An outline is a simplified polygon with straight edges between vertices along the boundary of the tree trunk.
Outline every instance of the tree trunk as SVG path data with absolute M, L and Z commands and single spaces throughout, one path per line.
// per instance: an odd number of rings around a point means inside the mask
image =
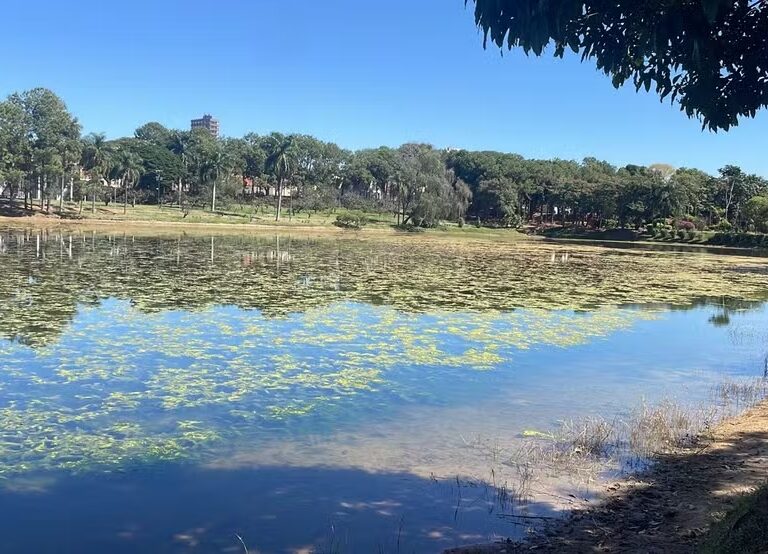
M 278 179 L 277 194 L 278 198 L 277 199 L 277 208 L 275 221 L 279 221 L 280 219 L 282 204 L 283 177 Z
M 65 178 L 66 177 L 62 176 L 61 181 L 61 188 L 59 202 L 59 214 L 62 215 L 63 213 L 64 194 L 65 188 Z
M 123 177 L 124 198 L 124 209 L 123 214 L 127 214 L 128 191 L 127 189 L 128 183 L 127 179 Z
M 216 180 L 214 180 L 213 185 L 212 193 L 211 210 L 212 213 L 215 213 L 216 209 L 216 192 L 217 194 L 216 185 Z
M 179 208 L 181 211 L 182 207 L 182 186 L 183 186 L 181 177 L 180 179 L 179 177 L 178 188 L 178 200 Z

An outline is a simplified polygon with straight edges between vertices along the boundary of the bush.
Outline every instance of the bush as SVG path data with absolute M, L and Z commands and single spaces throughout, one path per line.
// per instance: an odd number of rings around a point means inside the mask
M 722 219 L 714 226 L 713 227 L 714 230 L 722 232 L 728 232 L 732 230 L 732 226 L 729 221 L 725 220 L 727 219 Z
M 507 215 L 504 219 L 504 223 L 506 227 L 511 228 L 519 228 L 523 223 L 522 217 L 516 212 Z
M 692 231 L 696 229 L 695 225 L 692 221 L 684 220 L 679 220 L 675 222 L 676 229 L 686 231 Z
M 400 224 L 395 227 L 399 230 L 411 233 L 420 233 L 425 231 L 424 227 L 417 226 L 411 223 L 407 223 L 405 224 Z
M 694 224 L 697 231 L 702 231 L 707 228 L 707 224 L 706 220 L 700 217 L 688 216 L 686 219 Z
M 362 229 L 368 222 L 364 216 L 349 213 L 337 216 L 334 225 L 341 228 L 357 230 Z

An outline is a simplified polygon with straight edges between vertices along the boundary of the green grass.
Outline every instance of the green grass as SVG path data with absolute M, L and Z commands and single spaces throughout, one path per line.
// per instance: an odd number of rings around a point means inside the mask
M 753 493 L 740 498 L 734 509 L 712 528 L 706 538 L 701 550 L 702 554 L 740 554 L 763 553 L 768 551 L 768 484 Z
M 193 208 L 184 212 L 176 206 L 138 205 L 134 207 L 129 204 L 125 214 L 121 202 L 107 204 L 99 202 L 92 213 L 90 203 L 84 204 L 81 213 L 77 203 L 65 203 L 63 213 L 59 213 L 58 203 L 52 204 L 50 214 L 52 219 L 60 217 L 69 221 L 161 223 L 200 225 L 217 224 L 283 228 L 325 228 L 338 231 L 339 227 L 333 225 L 339 216 L 353 216 L 367 221 L 362 229 L 348 229 L 349 233 L 366 232 L 370 230 L 384 231 L 405 235 L 412 233 L 396 228 L 396 217 L 390 213 L 367 212 L 342 208 L 331 209 L 314 212 L 302 211 L 291 214 L 288 207 L 284 207 L 280 221 L 275 221 L 275 208 L 268 206 L 258 209 L 251 206 L 234 204 L 222 207 L 213 213 L 207 208 Z M 479 228 L 469 225 L 461 226 L 452 222 L 445 222 L 436 228 L 419 230 L 433 236 L 440 236 L 454 239 L 473 238 L 512 240 L 524 238 L 523 234 L 511 229 Z M 10 208 L 7 203 L 0 206 L 0 215 L 22 215 L 21 204 L 17 203 Z M 42 213 L 36 205 L 33 212 L 26 215 Z
M 331 226 L 339 215 L 350 213 L 349 210 L 342 209 L 313 212 L 304 211 L 292 214 L 284 208 L 279 222 L 275 221 L 275 210 L 269 207 L 258 210 L 246 205 L 234 205 L 222 207 L 215 212 L 206 209 L 194 208 L 185 213 L 173 206 L 138 205 L 134 208 L 129 206 L 125 215 L 122 206 L 97 204 L 96 212 L 92 213 L 89 207 L 84 208 L 82 214 L 76 214 L 76 210 L 71 207 L 64 213 L 71 217 L 78 216 L 83 219 L 89 219 L 123 221 L 203 223 L 250 224 L 266 225 Z M 372 224 L 387 225 L 394 224 L 394 218 L 388 214 L 365 213 L 364 215 Z

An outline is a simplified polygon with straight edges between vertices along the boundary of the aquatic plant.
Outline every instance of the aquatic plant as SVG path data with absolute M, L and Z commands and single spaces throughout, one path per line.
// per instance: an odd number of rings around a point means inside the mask
M 312 420 L 333 424 L 340 416 L 396 399 L 401 402 L 437 402 L 434 384 L 483 371 L 514 371 L 514 359 L 521 351 L 543 347 L 566 348 L 603 338 L 660 314 L 654 302 L 689 306 L 702 296 L 762 298 L 768 279 L 752 260 L 690 255 L 682 266 L 679 256 L 527 244 L 502 245 L 478 241 L 467 244 L 413 238 L 388 242 L 235 237 L 210 240 L 73 234 L 5 230 L 0 289 L 0 349 L 0 473 L 6 476 L 37 470 L 118 468 L 154 460 L 175 460 L 204 455 L 216 441 L 257 440 L 260 429 L 293 425 L 312 414 Z M 585 435 L 580 448 L 590 452 L 599 450 L 599 443 Z M 639 302 L 651 309 L 619 308 Z

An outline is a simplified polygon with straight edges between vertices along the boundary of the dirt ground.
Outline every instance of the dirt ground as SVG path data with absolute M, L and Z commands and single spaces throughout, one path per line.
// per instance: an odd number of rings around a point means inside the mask
M 696 552 L 702 537 L 712 522 L 729 510 L 739 496 L 768 481 L 768 401 L 739 417 L 725 422 L 717 427 L 709 437 L 701 438 L 695 446 L 663 458 L 646 472 L 607 486 L 601 502 L 585 511 L 575 512 L 571 518 L 554 524 L 523 544 L 515 543 L 487 545 L 449 550 L 445 554 L 494 554 L 524 552 L 604 552 L 681 553 Z

